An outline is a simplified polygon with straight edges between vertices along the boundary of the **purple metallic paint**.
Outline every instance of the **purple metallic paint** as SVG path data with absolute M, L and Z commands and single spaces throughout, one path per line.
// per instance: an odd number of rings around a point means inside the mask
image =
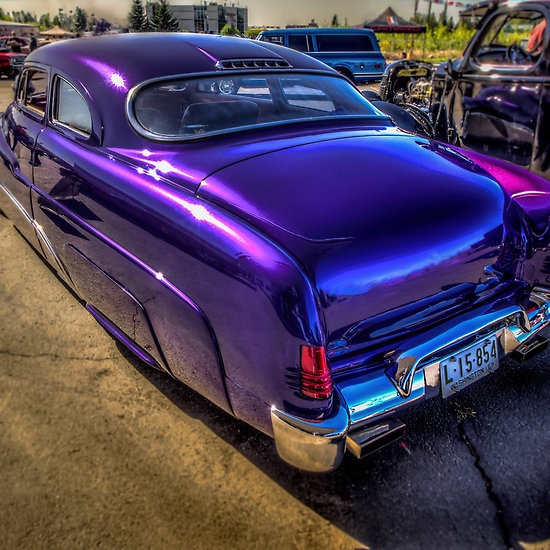
M 357 136 L 299 146 L 256 157 L 231 166 L 206 179 L 199 189 L 199 195 L 223 205 L 254 223 L 265 232 L 277 232 L 277 238 L 305 264 L 325 304 L 324 313 L 330 333 L 385 311 L 439 292 L 442 286 L 466 282 L 477 283 L 489 262 L 488 255 L 496 256 L 502 237 L 502 216 L 504 209 L 504 195 L 498 185 L 485 175 L 476 173 L 475 166 L 457 155 L 442 155 L 432 149 L 427 141 L 395 133 L 382 135 L 363 133 Z M 246 176 L 262 172 L 261 182 Z M 323 169 L 319 170 L 319 158 L 323 158 Z
M 386 119 L 306 122 L 261 128 L 183 143 L 150 142 L 132 130 L 125 116 L 127 91 L 145 79 L 171 74 L 213 71 L 216 59 L 274 55 L 281 50 L 264 44 L 197 36 L 149 35 L 47 46 L 31 54 L 28 59 L 68 78 L 93 107 L 93 135 L 87 140 L 53 124 L 44 126 L 15 105 L 8 110 L 0 143 L 4 166 L 0 168 L 0 180 L 47 235 L 74 288 L 96 317 L 131 347 L 225 409 L 267 433 L 272 433 L 271 407 L 311 420 L 335 415 L 332 399 L 312 400 L 299 394 L 300 345 L 326 346 L 336 379 L 372 369 L 385 370 L 384 356 L 437 331 L 439 325 L 481 304 L 527 302 L 528 285 L 506 272 L 499 280 L 484 273 L 486 266 L 530 268 L 529 284 L 542 279 L 548 240 L 548 198 L 545 189 L 498 164 L 499 186 L 485 160 L 478 158 L 484 169 L 451 148 L 399 131 Z M 288 59 L 304 69 L 324 70 L 316 61 L 291 51 Z M 529 217 L 538 228 L 529 248 L 517 245 L 528 232 Z M 503 260 L 503 236 L 511 243 Z M 20 175 L 18 159 L 28 163 Z M 20 216 L 16 223 L 23 226 L 29 221 Z

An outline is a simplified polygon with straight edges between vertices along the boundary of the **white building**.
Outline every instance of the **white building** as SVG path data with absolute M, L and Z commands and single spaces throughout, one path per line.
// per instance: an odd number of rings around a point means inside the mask
M 229 24 L 233 26 L 243 33 L 248 29 L 248 9 L 239 7 L 234 5 L 218 4 L 214 2 L 195 5 L 180 5 L 169 3 L 169 9 L 173 16 L 178 22 L 180 31 L 201 32 L 212 34 L 218 34 L 225 25 Z M 148 1 L 146 4 L 146 14 L 149 20 L 152 18 L 154 1 Z
M 21 36 L 28 37 L 32 33 L 37 35 L 39 31 L 38 25 L 20 23 L 16 22 L 2 20 L 0 23 L 0 36 L 4 36 L 11 35 L 12 30 L 17 36 Z

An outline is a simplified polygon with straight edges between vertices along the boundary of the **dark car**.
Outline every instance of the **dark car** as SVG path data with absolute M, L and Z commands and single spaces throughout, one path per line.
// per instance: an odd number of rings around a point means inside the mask
M 550 44 L 548 26 L 550 7 L 550 1 L 498 2 L 479 2 L 464 13 L 466 17 L 476 16 L 481 19 L 476 33 L 460 58 L 430 69 L 427 63 L 410 61 L 397 62 L 388 67 L 381 88 L 381 99 L 396 103 L 413 104 L 428 111 L 438 138 L 510 161 L 550 179 Z
M 523 359 L 545 347 L 540 331 L 549 325 L 550 279 L 550 190 L 547 181 L 512 165 L 401 131 L 344 77 L 311 57 L 274 44 L 218 36 L 175 33 L 144 33 L 58 42 L 29 54 L 17 84 L 15 99 L 0 119 L 0 206 L 21 232 L 108 331 L 150 366 L 166 371 L 235 416 L 273 437 L 280 456 L 292 465 L 309 471 L 328 471 L 338 466 L 346 449 L 358 457 L 403 436 L 399 412 L 432 396 L 449 397 L 497 368 L 509 353 Z

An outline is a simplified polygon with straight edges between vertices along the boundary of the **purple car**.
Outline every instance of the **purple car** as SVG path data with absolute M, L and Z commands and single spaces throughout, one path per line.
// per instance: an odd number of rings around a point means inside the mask
M 402 410 L 432 396 L 447 398 L 497 369 L 509 353 L 522 360 L 542 349 L 547 341 L 539 333 L 550 322 L 550 187 L 547 181 L 512 164 L 455 148 L 400 130 L 341 75 L 309 56 L 270 43 L 207 35 L 162 33 L 124 35 L 64 41 L 41 48 L 28 55 L 17 84 L 15 98 L 0 120 L 0 208 L 81 299 L 91 314 L 112 334 L 152 367 L 164 370 L 232 414 L 274 438 L 278 454 L 290 464 L 308 471 L 330 471 L 339 465 L 346 450 L 360 457 L 403 436 L 404 425 L 398 418 Z

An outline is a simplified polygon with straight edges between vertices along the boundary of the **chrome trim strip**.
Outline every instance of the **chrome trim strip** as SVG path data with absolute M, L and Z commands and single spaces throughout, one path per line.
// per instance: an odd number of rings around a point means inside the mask
M 0 181 L 0 188 L 5 192 L 7 196 L 15 206 L 25 218 L 29 224 L 33 225 L 33 221 L 28 212 L 24 208 L 21 203 L 17 200 L 10 190 L 5 186 L 5 184 Z

